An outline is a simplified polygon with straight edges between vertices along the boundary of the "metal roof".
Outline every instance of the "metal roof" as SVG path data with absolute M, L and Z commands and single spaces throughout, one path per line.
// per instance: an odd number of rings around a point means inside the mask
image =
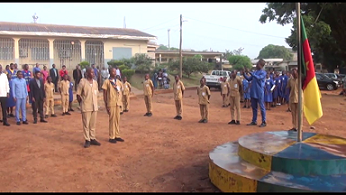
M 155 36 L 138 30 L 126 28 L 121 28 L 99 27 L 76 26 L 68 25 L 45 24 L 37 23 L 24 23 L 4 22 L 0 22 L 0 35 L 1 31 L 14 32 L 36 32 L 57 33 L 61 33 L 82 34 L 86 34 L 109 35 L 117 35 L 126 36 L 147 37 L 155 37 Z

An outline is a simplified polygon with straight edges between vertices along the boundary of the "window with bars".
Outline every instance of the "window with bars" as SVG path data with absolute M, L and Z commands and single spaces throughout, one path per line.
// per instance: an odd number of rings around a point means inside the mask
M 0 38 L 0 60 L 13 60 L 14 58 L 14 41 L 13 39 L 5 38 Z
M 31 48 L 31 59 L 34 60 L 49 60 L 49 48 Z

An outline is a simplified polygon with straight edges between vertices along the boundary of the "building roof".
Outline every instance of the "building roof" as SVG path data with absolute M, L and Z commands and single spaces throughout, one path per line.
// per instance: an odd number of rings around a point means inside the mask
M 186 51 L 182 50 L 183 55 L 184 54 L 197 55 L 197 54 L 204 55 L 220 55 L 224 53 L 222 52 L 213 52 L 205 51 L 207 52 L 203 51 Z M 155 53 L 158 54 L 179 54 L 179 50 L 156 50 Z
M 0 35 L 35 35 L 58 36 L 83 37 L 98 38 L 107 38 L 130 39 L 140 39 L 153 40 L 157 38 L 155 36 L 138 30 L 126 28 L 97 27 L 80 26 L 64 25 L 49 24 L 33 23 L 24 23 L 4 22 L 0 22 Z

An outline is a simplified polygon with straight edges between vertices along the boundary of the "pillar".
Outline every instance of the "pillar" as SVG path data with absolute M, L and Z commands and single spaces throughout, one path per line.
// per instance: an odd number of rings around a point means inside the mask
M 85 46 L 86 40 L 80 40 L 81 46 L 81 57 L 82 61 L 85 61 L 86 60 L 85 53 Z
M 14 42 L 14 50 L 15 64 L 16 62 L 19 68 L 19 42 L 20 38 L 13 38 Z
M 49 43 L 49 68 L 52 68 L 52 64 L 54 64 L 54 40 L 56 39 L 48 39 Z
M 159 61 L 161 65 L 161 54 L 159 54 Z

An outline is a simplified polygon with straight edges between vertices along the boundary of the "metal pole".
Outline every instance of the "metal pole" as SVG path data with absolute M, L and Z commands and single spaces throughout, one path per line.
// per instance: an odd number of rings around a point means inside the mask
M 170 29 L 168 29 L 168 48 L 170 51 Z
M 180 52 L 179 50 L 180 60 L 180 73 L 179 71 L 180 75 L 179 73 L 180 78 L 182 78 L 182 13 L 180 16 L 180 50 L 179 48 Z
M 222 53 L 220 56 L 220 62 L 221 70 L 223 71 L 222 58 Z
M 301 32 L 301 19 L 300 4 L 299 1 L 296 5 L 297 23 L 297 38 L 298 42 L 297 47 L 297 57 L 298 63 L 297 61 L 298 67 L 298 125 L 297 142 L 301 142 L 302 140 L 302 132 L 301 125 L 303 121 L 302 120 L 302 80 L 301 76 L 302 76 L 301 70 L 302 60 L 302 56 Z

